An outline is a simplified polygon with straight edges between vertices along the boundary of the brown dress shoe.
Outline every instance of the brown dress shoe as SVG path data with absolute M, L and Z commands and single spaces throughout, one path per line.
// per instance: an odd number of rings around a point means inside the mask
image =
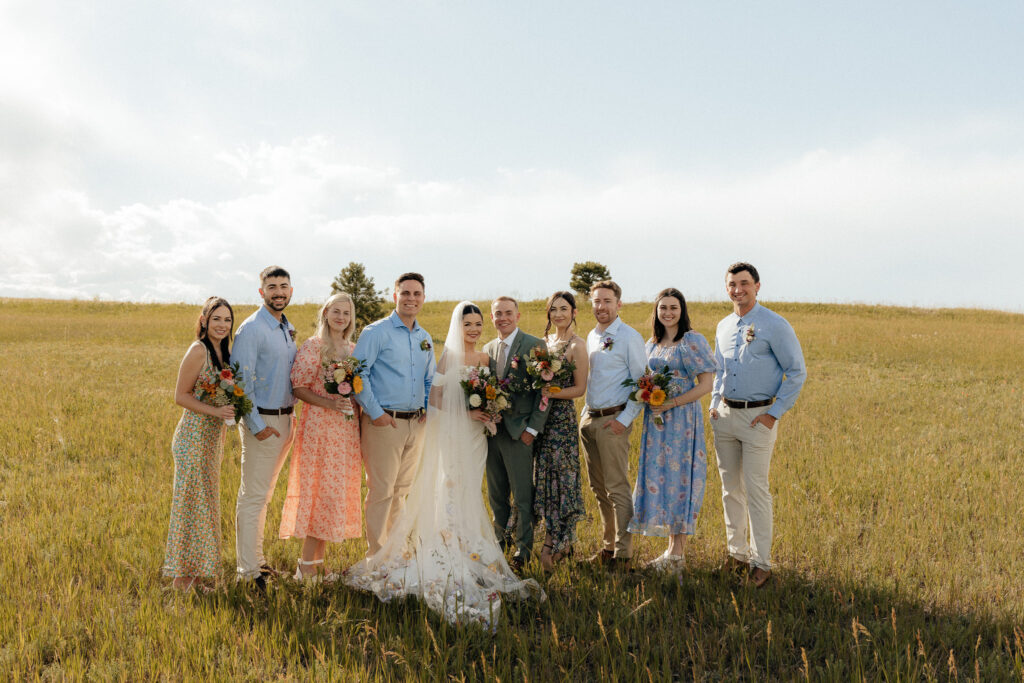
M 750 568 L 749 564 L 738 559 L 730 555 L 729 554 L 725 560 L 719 568 L 719 571 L 723 573 L 744 573 L 748 572 Z
M 587 562 L 594 565 L 608 565 L 614 558 L 614 552 L 607 550 L 600 550 L 588 559 Z
M 770 581 L 772 574 L 770 570 L 766 570 L 755 566 L 750 575 L 750 579 L 754 586 L 758 589 L 764 588 Z
M 631 571 L 631 558 L 626 558 L 614 557 L 610 562 L 609 567 L 612 571 L 625 573 Z

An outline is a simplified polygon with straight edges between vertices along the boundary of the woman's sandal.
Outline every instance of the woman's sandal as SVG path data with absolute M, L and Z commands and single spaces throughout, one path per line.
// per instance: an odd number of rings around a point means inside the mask
M 298 565 L 293 578 L 298 581 L 316 583 L 322 581 L 320 572 L 316 571 L 309 574 L 304 574 L 302 570 L 302 566 L 309 567 L 313 567 L 324 564 L 324 559 L 309 561 L 305 561 L 300 558 L 296 561 Z
M 553 571 L 555 567 L 555 556 L 552 555 L 553 545 L 551 542 L 545 542 L 540 557 L 541 564 L 544 571 L 549 573 Z

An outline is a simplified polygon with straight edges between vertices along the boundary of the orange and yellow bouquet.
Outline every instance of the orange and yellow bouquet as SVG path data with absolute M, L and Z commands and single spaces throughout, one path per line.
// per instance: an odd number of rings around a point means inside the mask
M 622 382 L 623 386 L 633 387 L 634 391 L 629 395 L 629 399 L 651 406 L 661 406 L 670 397 L 676 394 L 676 388 L 671 384 L 672 372 L 666 365 L 661 371 L 653 371 L 648 367 L 643 375 L 637 380 L 628 379 Z M 665 424 L 661 415 L 654 415 L 654 426 L 661 427 Z
M 549 392 L 554 395 L 561 391 L 561 384 L 571 376 L 575 370 L 575 364 L 563 354 L 552 354 L 546 347 L 533 347 L 525 359 L 525 369 L 529 378 L 527 382 L 529 388 L 540 389 L 546 386 Z M 547 409 L 549 399 L 544 395 L 539 407 L 542 411 Z M 515 362 L 519 362 L 517 358 Z
M 354 357 L 350 356 L 340 361 L 329 360 L 322 362 L 324 381 L 324 388 L 327 393 L 349 398 L 363 390 L 363 382 L 361 375 L 365 367 L 365 362 Z M 354 411 L 345 411 L 346 419 L 353 419 Z
M 470 409 L 480 409 L 490 417 L 491 421 L 484 424 L 485 430 L 489 435 L 494 436 L 497 431 L 496 423 L 500 421 L 500 413 L 510 406 L 510 396 L 509 392 L 510 378 L 500 380 L 486 366 L 466 368 L 460 378 L 460 383 L 466 395 L 467 404 Z
M 235 408 L 235 417 L 225 421 L 228 426 L 234 425 L 239 420 L 248 415 L 253 410 L 253 403 L 245 393 L 241 374 L 237 362 L 218 371 L 213 370 L 211 374 L 201 380 L 200 387 L 199 400 L 207 404 L 220 407 L 230 405 Z

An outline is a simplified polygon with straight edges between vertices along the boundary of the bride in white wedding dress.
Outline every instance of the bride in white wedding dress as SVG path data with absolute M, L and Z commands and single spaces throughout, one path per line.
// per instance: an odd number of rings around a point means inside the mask
M 416 595 L 451 623 L 480 623 L 491 627 L 499 617 L 502 595 L 546 597 L 535 580 L 521 580 L 511 570 L 495 538 L 481 493 L 487 450 L 483 421 L 487 419 L 479 410 L 468 410 L 461 383 L 468 366 L 488 365 L 487 355 L 474 349 L 483 331 L 483 316 L 479 308 L 467 300 L 456 305 L 431 390 L 423 454 L 417 474 L 402 514 L 395 522 L 381 550 L 344 571 L 344 582 L 354 588 L 374 592 L 384 603 L 401 596 Z

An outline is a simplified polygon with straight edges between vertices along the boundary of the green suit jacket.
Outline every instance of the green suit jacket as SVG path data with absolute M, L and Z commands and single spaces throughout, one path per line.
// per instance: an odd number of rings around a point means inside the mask
M 548 410 L 540 411 L 541 394 L 540 390 L 528 389 L 511 392 L 510 407 L 501 413 L 501 424 L 513 440 L 517 440 L 528 426 L 538 433 L 542 432 L 548 416 Z M 545 347 L 544 342 L 520 329 L 512 343 L 509 359 L 510 364 L 507 377 L 511 378 L 514 385 L 524 385 L 528 378 L 525 365 L 525 359 L 532 347 Z M 490 358 L 489 365 L 492 372 L 497 374 L 497 356 L 500 342 L 497 338 L 486 344 L 483 349 Z M 518 359 L 517 367 L 511 367 L 514 359 Z

